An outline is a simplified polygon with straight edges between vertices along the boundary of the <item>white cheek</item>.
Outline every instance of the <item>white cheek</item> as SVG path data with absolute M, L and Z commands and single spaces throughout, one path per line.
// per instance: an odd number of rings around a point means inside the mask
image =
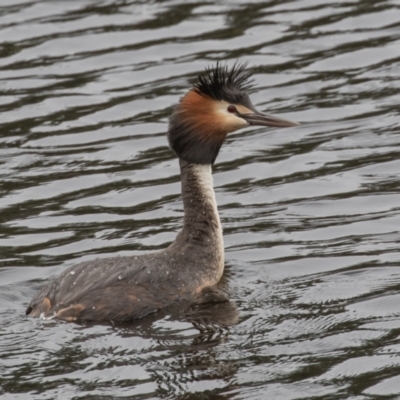
M 227 116 L 226 117 L 226 123 L 233 127 L 234 127 L 237 129 L 248 126 L 249 124 L 243 119 L 239 117 L 232 113 L 226 112 Z
M 231 128 L 229 129 L 239 129 L 243 127 L 245 127 L 249 125 L 245 120 L 228 111 L 227 108 L 230 104 L 223 102 L 222 101 L 220 106 L 216 108 L 217 117 L 220 122 L 221 120 L 221 124 Z

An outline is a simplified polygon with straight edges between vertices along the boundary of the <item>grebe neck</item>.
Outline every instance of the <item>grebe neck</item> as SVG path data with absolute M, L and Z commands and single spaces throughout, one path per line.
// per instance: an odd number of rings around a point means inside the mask
M 222 275 L 224 259 L 224 251 L 222 229 L 219 216 L 214 192 L 211 165 L 193 164 L 180 159 L 181 178 L 182 186 L 182 195 L 184 210 L 184 218 L 183 229 L 178 235 L 171 247 L 176 248 L 176 246 L 183 248 L 189 246 L 193 256 L 202 253 L 202 255 L 206 254 L 213 267 L 219 269 Z

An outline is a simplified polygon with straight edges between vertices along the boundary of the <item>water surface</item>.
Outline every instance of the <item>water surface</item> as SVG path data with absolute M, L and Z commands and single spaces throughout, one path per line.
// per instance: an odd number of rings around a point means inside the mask
M 51 1 L 1 0 L 0 7 L 0 399 L 88 399 L 395 399 L 400 395 L 400 134 L 400 1 L 355 0 L 339 1 L 306 0 L 271 1 Z M 114 255 L 133 255 L 166 247 L 180 229 L 182 218 L 178 164 L 166 141 L 167 120 L 173 106 L 205 67 L 221 59 L 232 65 L 236 59 L 250 62 L 258 88 L 251 97 L 259 109 L 301 122 L 302 126 L 283 130 L 253 128 L 230 135 L 214 167 L 214 180 L 226 245 L 226 272 L 223 283 L 238 311 L 239 322 L 221 335 L 202 335 L 187 321 L 174 319 L 168 315 L 147 319 L 131 326 L 79 325 L 33 320 L 24 316 L 25 308 L 36 291 L 53 277 L 76 262 Z

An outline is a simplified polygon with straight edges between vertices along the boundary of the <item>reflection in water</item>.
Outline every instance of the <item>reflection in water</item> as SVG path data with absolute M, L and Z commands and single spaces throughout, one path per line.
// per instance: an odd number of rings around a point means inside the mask
M 52 2 L 5 0 L 0 3 L 0 256 L 0 397 L 6 399 L 96 398 L 182 398 L 282 399 L 317 398 L 396 398 L 400 392 L 398 340 L 399 321 L 399 134 L 399 4 L 396 0 L 372 1 L 321 2 L 312 0 L 207 2 L 151 1 Z M 182 215 L 177 161 L 166 145 L 165 133 L 171 108 L 200 71 L 217 60 L 250 62 L 259 90 L 252 94 L 256 108 L 301 122 L 302 126 L 284 131 L 255 129 L 231 134 L 213 171 L 229 269 L 229 299 L 237 308 L 238 322 L 209 341 L 186 320 L 164 315 L 132 328 L 107 325 L 84 326 L 24 319 L 23 310 L 36 291 L 52 277 L 77 262 L 116 255 L 131 255 L 166 247 L 180 228 Z

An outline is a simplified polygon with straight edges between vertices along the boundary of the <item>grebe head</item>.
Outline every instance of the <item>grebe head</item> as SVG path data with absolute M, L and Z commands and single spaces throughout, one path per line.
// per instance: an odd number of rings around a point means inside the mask
M 247 64 L 236 64 L 229 70 L 227 66 L 221 66 L 218 62 L 215 67 L 206 69 L 192 89 L 182 97 L 170 119 L 168 137 L 171 148 L 176 152 L 179 157 L 186 161 L 197 164 L 213 164 L 221 146 L 228 133 L 252 125 L 278 127 L 289 127 L 298 125 L 297 123 L 262 113 L 255 109 L 247 93 L 253 86 L 252 73 L 246 69 Z

